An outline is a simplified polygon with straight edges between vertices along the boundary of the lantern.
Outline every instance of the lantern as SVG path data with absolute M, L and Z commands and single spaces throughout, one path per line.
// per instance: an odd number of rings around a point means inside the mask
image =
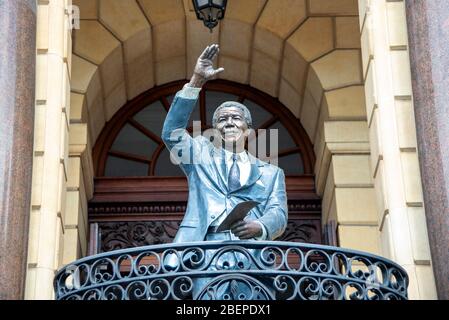
M 219 21 L 224 18 L 227 2 L 227 0 L 192 0 L 195 10 L 198 19 L 203 21 L 204 25 L 209 28 L 211 32 L 213 28 L 217 26 Z

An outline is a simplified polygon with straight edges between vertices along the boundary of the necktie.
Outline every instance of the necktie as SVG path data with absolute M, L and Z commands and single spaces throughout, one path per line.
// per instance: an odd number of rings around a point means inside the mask
M 239 188 L 240 186 L 240 171 L 236 159 L 237 161 L 237 155 L 233 153 L 232 158 L 233 162 L 229 172 L 228 181 L 228 186 L 230 191 L 235 190 Z

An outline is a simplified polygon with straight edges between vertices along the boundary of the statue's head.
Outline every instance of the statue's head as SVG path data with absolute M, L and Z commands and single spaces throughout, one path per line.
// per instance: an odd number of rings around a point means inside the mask
M 248 131 L 252 126 L 252 120 L 250 112 L 246 106 L 240 103 L 233 101 L 229 101 L 223 103 L 215 110 L 212 121 L 214 128 L 219 132 L 222 139 L 225 143 L 244 143 L 248 133 Z

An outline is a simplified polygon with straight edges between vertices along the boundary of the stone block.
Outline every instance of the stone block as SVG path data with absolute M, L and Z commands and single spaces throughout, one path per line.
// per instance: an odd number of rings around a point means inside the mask
M 338 231 L 339 243 L 342 248 L 346 248 L 363 251 L 374 254 L 379 255 L 381 254 L 379 241 L 379 232 L 377 226 L 354 226 L 338 225 Z
M 284 43 L 283 39 L 278 35 L 268 30 L 264 29 L 260 27 L 256 27 L 255 31 L 254 40 L 254 50 L 261 52 L 268 56 L 272 59 L 277 60 L 281 60 L 282 51 Z
M 418 286 L 419 294 L 419 299 L 424 300 L 437 300 L 438 298 L 435 283 L 434 275 L 433 271 L 432 266 L 418 265 L 416 267 L 416 274 Z
M 300 117 L 300 113 L 302 101 L 302 96 L 292 87 L 291 87 L 289 83 L 282 78 L 281 79 L 279 98 L 280 102 L 284 104 L 294 115 L 297 119 L 298 118 Z
M 369 155 L 334 155 L 332 159 L 332 163 L 334 172 L 335 179 L 335 183 L 337 187 L 372 187 L 373 183 L 370 173 L 369 166 Z
M 250 85 L 276 98 L 277 94 L 278 78 L 280 70 L 280 61 L 275 60 L 263 53 L 257 50 L 253 50 L 253 59 L 251 67 L 251 74 Z
M 377 225 L 377 206 L 374 188 L 336 188 L 335 191 L 336 207 L 338 222 L 342 224 L 348 224 Z
M 34 152 L 38 152 L 40 153 L 45 151 L 45 133 L 46 115 L 46 111 L 47 107 L 44 105 L 36 105 L 35 107 L 34 126 Z
M 333 22 L 331 18 L 319 17 L 314 18 L 309 18 L 288 38 L 287 43 L 289 45 L 297 51 L 306 61 L 310 62 L 329 52 L 334 48 L 333 29 Z
M 359 18 L 360 30 L 362 29 L 363 25 L 366 20 L 367 17 L 365 16 L 368 14 L 369 0 L 358 0 Z
M 328 113 L 329 119 L 334 120 L 340 119 L 343 120 L 366 120 L 366 106 L 364 90 L 364 86 L 353 86 L 326 92 L 325 95 L 325 104 L 324 106 Z
M 184 55 L 179 57 L 171 58 L 166 60 L 160 61 L 155 64 L 156 72 L 156 85 L 160 85 L 171 82 L 177 80 L 186 79 L 186 60 Z
M 364 142 L 368 142 L 368 132 L 367 123 L 364 121 L 325 121 L 324 126 L 325 139 L 326 143 L 330 143 L 334 142 L 339 143 Z
M 53 6 L 51 2 L 48 7 L 48 43 L 48 53 L 54 54 L 62 58 L 64 55 L 64 39 L 66 31 L 64 21 L 64 9 L 62 6 L 54 5 Z
M 72 122 L 79 123 L 86 123 L 87 121 L 88 114 L 87 113 L 87 103 L 86 98 L 84 94 L 80 94 L 73 92 L 71 92 L 70 97 L 70 102 L 71 106 L 70 113 L 70 121 Z
M 305 0 L 278 0 L 276 1 L 268 1 L 257 23 L 257 27 L 268 31 L 284 39 L 307 17 Z
M 123 82 L 121 83 L 120 83 L 105 97 L 104 102 L 104 109 L 105 113 L 106 121 L 109 121 L 122 106 L 127 102 L 126 93 L 126 86 L 124 82 Z
M 64 244 L 63 261 L 63 265 L 68 264 L 78 259 L 80 255 L 80 253 L 78 249 L 78 230 L 75 228 L 67 228 L 64 235 Z
M 264 7 L 266 0 L 248 0 L 244 1 L 236 0 L 229 0 L 227 5 L 226 14 L 226 20 L 234 20 L 243 22 L 247 24 L 254 24 L 259 16 L 261 12 Z
M 109 95 L 115 91 L 117 91 L 117 87 L 125 85 L 125 78 L 124 67 L 123 52 L 121 47 L 118 47 L 108 55 L 99 67 L 100 71 L 101 80 L 101 84 L 103 88 L 103 96 L 105 101 Z M 117 95 L 117 99 L 122 101 L 126 101 L 126 90 L 123 91 L 123 96 L 119 97 Z M 109 105 L 105 103 L 105 111 L 107 111 Z
M 416 131 L 413 104 L 411 100 L 395 100 L 395 108 L 397 128 L 398 132 L 399 147 L 402 149 L 417 149 Z
M 72 0 L 72 4 L 79 7 L 80 11 L 80 18 L 83 19 L 97 19 L 98 17 L 98 0 Z
M 404 1 L 397 1 L 393 2 L 386 2 L 387 10 L 388 36 L 390 47 L 406 47 L 408 44 L 407 26 L 405 9 L 405 5 Z
M 308 72 L 306 86 L 306 91 L 310 91 L 309 92 L 314 101 L 317 106 L 321 106 L 324 91 L 320 80 L 316 72 L 313 67 L 309 67 Z
M 382 141 L 380 137 L 380 133 L 378 125 L 379 125 L 379 118 L 377 108 L 374 113 L 369 131 L 369 138 L 371 150 L 371 173 L 374 177 L 378 168 L 379 161 L 383 158 Z
M 395 258 L 393 254 L 394 253 L 394 249 L 392 246 L 391 233 L 390 218 L 391 217 L 387 214 L 386 213 L 382 223 L 380 232 L 380 236 L 381 250 L 382 256 L 388 259 L 395 260 Z
M 47 79 L 48 75 L 48 56 L 45 54 L 36 54 L 36 86 L 35 97 L 36 101 L 46 102 L 47 98 L 47 89 L 48 83 Z
M 144 12 L 147 17 L 152 25 L 157 25 L 171 21 L 182 19 L 184 19 L 185 15 L 183 0 L 166 0 L 162 1 L 158 0 L 138 0 L 138 1 Z
M 121 43 L 102 25 L 98 21 L 82 20 L 80 24 L 80 29 L 74 31 L 74 53 L 84 58 L 97 65 L 101 65 L 106 58 L 115 50 L 121 47 Z
M 150 89 L 154 86 L 154 79 L 153 62 L 151 53 L 149 53 L 141 56 L 136 59 L 125 64 L 125 68 L 126 90 L 129 101 L 134 98 L 140 94 Z
M 329 221 L 328 217 L 332 206 L 332 202 L 335 202 L 335 188 L 334 171 L 333 167 L 331 162 L 331 164 L 327 172 L 323 175 L 322 176 L 326 179 L 323 179 L 325 182 L 323 190 L 322 199 L 322 203 L 323 221 L 327 222 L 328 221 Z M 334 209 L 336 209 L 335 203 L 334 205 Z
M 145 16 L 139 7 L 136 1 L 132 0 L 100 0 L 99 17 L 100 21 L 110 30 L 123 42 L 125 41 L 137 33 L 150 28 L 150 27 Z
M 401 152 L 402 175 L 404 180 L 404 187 L 406 202 L 409 204 L 422 204 L 423 202 L 422 188 L 420 171 L 418 159 L 418 155 L 414 152 Z
M 377 206 L 378 210 L 378 217 L 379 225 L 381 225 L 385 215 L 389 209 L 387 198 L 385 177 L 384 166 L 383 160 L 379 160 L 378 167 L 375 177 L 373 178 L 376 195 Z
M 346 86 L 362 84 L 362 78 L 360 58 L 360 50 L 336 50 L 312 63 L 312 66 L 321 82 L 322 86 L 324 90 L 330 90 L 340 88 Z
M 316 105 L 311 93 L 307 89 L 304 94 L 304 98 L 303 103 L 301 110 L 301 114 L 300 119 L 301 119 L 301 123 L 303 127 L 312 141 L 314 140 L 315 135 L 317 128 L 317 123 L 319 115 L 320 109 L 319 105 Z
M 412 94 L 411 73 L 410 68 L 410 64 L 408 51 L 402 50 L 398 51 L 390 51 L 391 59 L 391 64 L 393 80 L 393 94 L 396 96 L 411 96 Z
M 39 242 L 38 242 L 40 230 L 40 214 L 39 210 L 31 210 L 29 224 L 28 241 L 27 264 L 37 265 L 38 261 L 38 252 Z
M 367 114 L 367 118 L 369 122 L 372 118 L 374 110 L 377 106 L 377 92 L 375 84 L 375 80 L 374 61 L 370 64 L 367 74 L 364 87 L 365 89 L 366 104 Z
M 153 42 L 154 58 L 156 62 L 159 62 L 171 58 L 183 56 L 185 57 L 186 53 L 186 26 L 185 19 L 181 20 L 177 20 L 153 26 Z
M 237 83 L 247 84 L 249 81 L 249 69 L 250 67 L 249 62 L 243 60 L 237 59 L 227 56 L 221 55 L 219 59 L 218 65 L 226 70 L 218 76 L 219 78 L 226 79 L 232 81 L 239 82 Z
M 335 18 L 336 30 L 336 47 L 340 49 L 341 48 L 348 48 L 352 49 L 357 48 L 361 48 L 361 38 L 359 26 L 359 16 L 353 17 L 339 17 Z
M 37 255 L 38 263 L 38 267 L 51 269 L 52 270 L 56 270 L 55 263 L 55 255 L 57 248 L 57 244 L 56 231 L 60 226 L 58 222 L 57 218 L 56 205 L 54 211 L 47 208 L 42 207 L 40 212 L 39 231 L 39 236 L 37 240 L 38 244 L 38 251 Z M 51 196 L 55 198 L 58 196 L 56 192 Z M 57 203 L 57 199 L 52 199 L 55 204 Z
M 80 181 L 82 177 L 81 160 L 79 157 L 70 157 L 69 160 L 68 176 L 67 183 L 67 187 L 69 191 L 74 191 L 78 190 L 80 185 Z
M 324 15 L 337 16 L 344 15 L 342 16 L 352 15 L 354 16 L 358 15 L 358 0 L 308 0 L 309 4 L 309 10 L 311 15 Z
M 72 91 L 79 93 L 86 93 L 92 79 L 96 72 L 98 68 L 93 64 L 82 58 L 74 54 L 72 58 L 72 70 L 71 85 Z
M 44 50 L 44 51 L 48 50 L 49 44 L 49 6 L 46 4 L 38 4 L 37 9 L 37 21 L 36 42 L 36 46 L 37 50 Z
M 249 61 L 250 59 L 252 41 L 253 33 L 253 25 L 245 22 L 234 20 L 228 20 L 226 19 L 222 21 L 220 28 L 220 53 L 219 57 L 220 59 L 224 56 L 228 56 L 245 61 Z M 228 12 L 226 12 L 226 17 L 228 17 Z
M 371 60 L 374 58 L 373 37 L 372 33 L 373 31 L 372 26 L 372 22 L 371 17 L 368 17 L 362 30 L 361 37 L 361 43 L 362 63 L 362 67 L 363 75 L 366 76 L 367 72 L 368 65 L 369 65 Z
M 44 164 L 44 159 L 42 155 L 36 156 L 36 154 L 33 158 L 33 175 L 32 179 L 31 202 L 31 207 L 40 207 L 42 203 L 42 196 L 44 180 L 43 174 Z
M 91 105 L 88 104 L 89 114 L 89 123 L 91 143 L 94 144 L 103 127 L 105 123 L 105 114 L 103 108 L 103 99 L 101 95 L 96 96 Z
M 430 249 L 428 241 L 427 225 L 426 220 L 424 209 L 423 207 L 408 207 L 407 209 L 410 226 L 410 235 L 412 244 L 413 256 L 415 263 L 419 264 L 423 264 L 430 263 L 431 259 L 430 253 Z
M 307 72 L 309 65 L 304 59 L 288 42 L 285 46 L 283 62 L 282 63 L 282 76 L 296 91 L 302 95 L 305 87 L 305 83 L 307 78 Z

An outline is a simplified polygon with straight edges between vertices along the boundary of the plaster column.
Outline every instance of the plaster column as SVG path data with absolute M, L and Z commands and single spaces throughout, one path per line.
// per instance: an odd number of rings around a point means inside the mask
M 0 270 L 0 300 L 9 299 L 22 299 L 24 294 L 24 288 L 26 265 L 32 168 L 35 85 L 36 35 L 36 2 L 32 0 L 1 0 L 0 5 L 0 112 L 2 118 L 0 122 Z
M 422 179 L 427 224 L 429 229 L 429 240 L 438 295 L 439 299 L 449 299 L 449 155 L 449 124 L 448 120 L 449 110 L 449 76 L 448 72 L 449 60 L 449 0 L 435 0 L 431 1 L 413 0 L 407 0 L 406 5 L 412 76 L 414 104 L 420 164 Z

